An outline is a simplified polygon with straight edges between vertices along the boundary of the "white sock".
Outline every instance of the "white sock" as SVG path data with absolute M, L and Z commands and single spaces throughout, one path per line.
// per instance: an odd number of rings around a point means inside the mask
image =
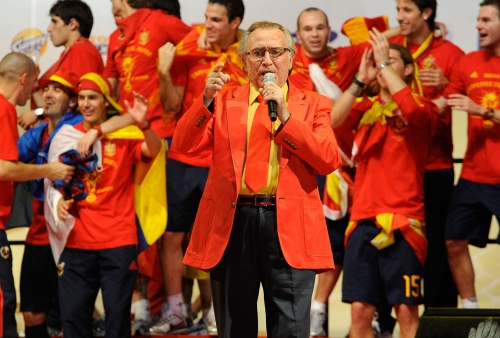
M 461 303 L 463 308 L 466 309 L 475 309 L 479 308 L 478 305 L 477 299 L 474 297 L 471 298 L 461 299 Z
M 175 295 L 167 296 L 167 299 L 168 307 L 171 312 L 172 313 L 177 315 L 181 317 L 185 317 L 183 315 L 182 306 L 183 302 L 181 293 Z
M 135 319 L 138 320 L 150 321 L 150 313 L 149 300 L 145 299 L 141 299 L 132 303 L 134 310 Z
M 315 310 L 319 312 L 323 312 L 323 314 L 326 310 L 326 304 L 319 302 L 315 300 L 314 300 L 311 305 L 311 310 Z

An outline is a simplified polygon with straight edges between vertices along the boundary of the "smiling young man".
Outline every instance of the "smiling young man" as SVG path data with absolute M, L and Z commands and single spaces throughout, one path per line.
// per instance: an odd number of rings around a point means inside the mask
M 462 110 L 468 112 L 468 144 L 459 181 L 454 191 L 449 214 L 447 219 L 445 236 L 450 266 L 461 300 L 462 308 L 478 308 L 474 282 L 474 270 L 468 248 L 469 244 L 479 247 L 486 247 L 492 215 L 500 219 L 500 210 L 498 202 L 500 195 L 500 163 L 499 159 L 500 139 L 500 74 L 500 0 L 486 0 L 481 3 L 476 25 L 482 50 L 468 53 L 455 66 L 444 96 L 447 98 L 447 104 L 453 109 Z
M 26 239 L 25 249 L 21 267 L 20 290 L 21 302 L 20 309 L 23 314 L 25 326 L 25 333 L 27 338 L 49 337 L 46 322 L 47 314 L 51 311 L 59 317 L 59 302 L 57 288 L 57 270 L 51 250 L 44 215 L 44 206 L 43 179 L 33 181 L 33 216 Z M 44 115 L 48 118 L 48 122 L 26 131 L 18 141 L 19 160 L 24 163 L 47 164 L 48 151 L 52 139 L 62 125 L 67 124 L 73 125 L 82 121 L 82 117 L 76 110 L 77 104 L 76 89 L 79 79 L 76 75 L 61 68 L 47 80 L 39 81 L 39 85 L 43 89 Z
M 438 109 L 431 101 L 412 93 L 410 86 L 413 78 L 414 62 L 408 50 L 400 45 L 390 44 L 377 30 L 372 36 L 372 50 L 366 51 L 357 76 L 351 86 L 334 105 L 332 114 L 343 116 L 352 130 L 356 130 L 354 159 L 357 163 L 357 168 L 350 222 L 346 232 L 342 301 L 351 303 L 352 321 L 350 338 L 373 337 L 371 324 L 376 307 L 383 296 L 390 305 L 394 306 L 400 327 L 401 337 L 414 337 L 418 327 L 418 306 L 422 301 L 420 285 L 427 248 L 423 227 L 424 221 L 423 184 L 425 163 L 429 152 Z M 365 97 L 354 105 L 364 83 L 368 83 L 376 78 L 380 86 L 379 96 L 374 100 Z
M 58 69 L 65 69 L 71 71 L 79 77 L 86 73 L 91 72 L 101 73 L 104 68 L 102 57 L 99 51 L 88 39 L 90 36 L 93 25 L 93 16 L 90 7 L 84 2 L 80 0 L 59 0 L 50 8 L 50 14 L 51 20 L 47 28 L 51 40 L 55 47 L 64 47 L 64 50 L 57 61 L 40 77 L 39 81 L 47 81 Z M 38 118 L 44 116 L 36 116 L 33 109 L 22 114 L 18 120 L 19 125 L 25 129 L 27 129 L 36 122 Z M 40 88 L 32 94 L 36 107 L 42 107 L 43 103 L 42 95 L 44 91 Z
M 429 250 L 424 272 L 425 283 L 423 289 L 425 307 L 457 307 L 457 291 L 450 270 L 446 254 L 444 235 L 446 224 L 446 219 L 454 183 L 452 131 L 451 127 L 452 115 L 448 109 L 439 118 L 430 154 L 427 161 L 424 185 L 425 194 L 426 234 L 428 240 Z M 455 45 L 449 41 L 434 36 L 437 0 L 397 0 L 397 18 L 401 31 L 401 35 L 389 41 L 406 46 L 410 51 L 415 61 L 416 73 L 412 88 L 416 93 L 432 100 L 441 96 L 459 59 L 464 53 Z
M 160 49 L 158 70 L 160 75 L 162 97 L 166 110 L 171 114 L 177 114 L 181 117 L 190 107 L 203 90 L 207 76 L 219 61 L 224 63 L 223 71 L 230 75 L 230 83 L 234 85 L 248 84 L 248 78 L 243 70 L 243 64 L 238 55 L 237 50 L 241 37 L 237 30 L 244 16 L 244 6 L 242 0 L 209 0 L 205 12 L 205 24 L 194 28 L 176 48 L 172 43 L 168 43 Z M 169 209 L 167 229 L 162 238 L 161 257 L 168 306 L 169 310 L 158 324 L 151 328 L 150 332 L 159 333 L 176 332 L 184 326 L 181 305 L 183 303 L 181 282 L 183 267 L 182 263 L 183 253 L 182 247 L 185 234 L 190 232 L 206 182 L 212 157 L 211 148 L 199 153 L 187 155 L 179 151 L 174 142 L 169 151 L 168 157 L 167 174 L 169 178 L 167 182 L 167 190 Z M 206 317 L 210 306 L 210 290 L 207 274 L 198 279 L 204 287 L 202 294 L 204 317 Z M 212 50 L 202 50 L 197 47 L 197 41 L 204 28 Z
M 146 98 L 136 92 L 133 108 L 125 101 L 128 113 L 141 130 L 135 128 L 131 131 L 135 136 L 130 138 L 108 135 L 103 136 L 99 145 L 99 164 L 94 172 L 82 174 L 84 198 L 76 200 L 73 196 L 65 196 L 55 191 L 47 190 L 46 208 L 53 208 L 50 213 L 57 212 L 58 218 L 48 220 L 49 223 L 72 222 L 73 226 L 58 260 L 59 286 L 60 303 L 64 334 L 73 337 L 92 337 L 92 327 L 95 299 L 100 288 L 103 294 L 104 307 L 106 315 L 105 324 L 106 337 L 128 337 L 131 333 L 130 310 L 132 293 L 137 271 L 137 246 L 138 242 L 134 201 L 134 183 L 133 174 L 135 165 L 149 162 L 159 154 L 161 147 L 161 141 L 150 128 L 150 123 L 146 119 L 148 104 Z M 65 126 L 53 139 L 49 153 L 49 161 L 54 157 L 54 147 L 60 147 L 62 142 L 66 142 L 69 136 L 74 138 L 68 142 L 76 142 L 77 135 L 82 135 L 91 128 L 99 129 L 100 124 L 108 119 L 108 109 L 122 110 L 120 106 L 110 97 L 110 84 L 98 74 L 89 73 L 81 77 L 78 87 L 78 104 L 84 121 L 72 127 Z M 54 228 L 53 223 L 48 230 Z

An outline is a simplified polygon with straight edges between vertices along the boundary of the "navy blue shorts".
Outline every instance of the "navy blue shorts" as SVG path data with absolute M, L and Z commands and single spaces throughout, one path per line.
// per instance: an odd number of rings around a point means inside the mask
M 20 293 L 21 303 L 20 308 L 22 312 L 26 311 L 48 313 L 51 308 L 59 312 L 58 295 L 58 290 L 57 267 L 51 250 L 50 245 L 34 245 L 26 243 L 21 267 L 20 284 Z
M 347 303 L 358 302 L 364 302 L 376 305 L 380 303 L 381 297 L 386 297 L 388 304 L 400 304 L 417 305 L 422 303 L 421 288 L 421 281 L 423 273 L 423 268 L 414 251 L 399 231 L 394 231 L 395 243 L 383 249 L 379 250 L 369 242 L 380 233 L 374 222 L 365 220 L 360 222 L 350 236 L 346 246 L 344 263 L 343 268 L 342 301 Z
M 450 240 L 463 240 L 468 239 L 470 244 L 482 248 L 486 246 L 493 214 L 500 220 L 500 184 L 487 184 L 477 183 L 463 179 L 459 179 L 457 186 L 455 187 L 451 204 L 446 223 L 445 239 Z M 496 242 L 500 244 L 500 239 L 497 234 Z
M 349 222 L 349 215 L 347 215 L 343 218 L 335 221 L 326 218 L 325 217 L 332 251 L 334 257 L 334 261 L 335 265 L 343 265 L 344 259 L 345 250 L 344 246 L 345 232 Z
M 188 165 L 178 161 L 169 158 L 167 161 L 167 190 L 168 212 L 168 219 L 166 231 L 175 232 L 190 232 L 197 213 L 198 208 L 208 176 L 209 168 L 205 168 Z

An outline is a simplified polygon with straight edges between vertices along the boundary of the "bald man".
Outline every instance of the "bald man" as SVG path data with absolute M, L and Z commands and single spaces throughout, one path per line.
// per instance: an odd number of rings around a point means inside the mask
M 24 164 L 18 161 L 17 141 L 18 137 L 16 104 L 22 106 L 26 104 L 35 83 L 38 73 L 35 65 L 30 58 L 20 53 L 9 53 L 0 62 L 0 145 L 0 192 L 0 238 L 0 310 L 2 314 L 0 318 L 0 337 L 8 338 L 17 336 L 17 329 L 15 317 L 16 301 L 16 295 L 12 272 L 12 255 L 5 231 L 5 225 L 10 216 L 14 193 L 14 182 L 32 180 L 46 177 L 52 180 L 62 179 L 69 181 L 74 171 L 73 167 L 58 163 L 39 165 Z

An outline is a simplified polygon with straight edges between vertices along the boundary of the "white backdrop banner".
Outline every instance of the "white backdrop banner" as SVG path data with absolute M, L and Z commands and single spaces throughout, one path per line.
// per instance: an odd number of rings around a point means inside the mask
M 253 0 L 245 2 L 245 16 L 240 28 L 244 29 L 250 26 L 253 22 L 265 20 L 281 23 L 293 32 L 296 28 L 296 20 L 299 13 L 307 7 L 317 7 L 326 12 L 335 38 L 331 43 L 332 46 L 343 46 L 349 44 L 349 40 L 340 33 L 341 26 L 347 19 L 357 16 L 363 16 L 372 17 L 382 15 L 389 15 L 391 28 L 396 26 L 396 0 L 307 0 Z M 0 53 L 1 57 L 13 50 L 28 53 L 38 59 L 41 71 L 45 71 L 50 65 L 56 61 L 63 49 L 54 47 L 49 39 L 46 29 L 50 21 L 49 12 L 54 0 L 3 0 L 0 15 L 0 21 L 2 25 L 0 32 Z M 478 41 L 475 25 L 479 7 L 480 0 L 440 0 L 438 5 L 437 20 L 443 22 L 448 26 L 449 32 L 447 38 L 462 48 L 466 53 L 477 49 Z M 111 11 L 111 2 L 102 0 L 87 0 L 94 16 L 94 26 L 92 32 L 91 41 L 98 47 L 105 58 L 107 50 L 108 37 L 116 27 Z M 203 23 L 207 0 L 180 0 L 182 19 L 188 24 Z

